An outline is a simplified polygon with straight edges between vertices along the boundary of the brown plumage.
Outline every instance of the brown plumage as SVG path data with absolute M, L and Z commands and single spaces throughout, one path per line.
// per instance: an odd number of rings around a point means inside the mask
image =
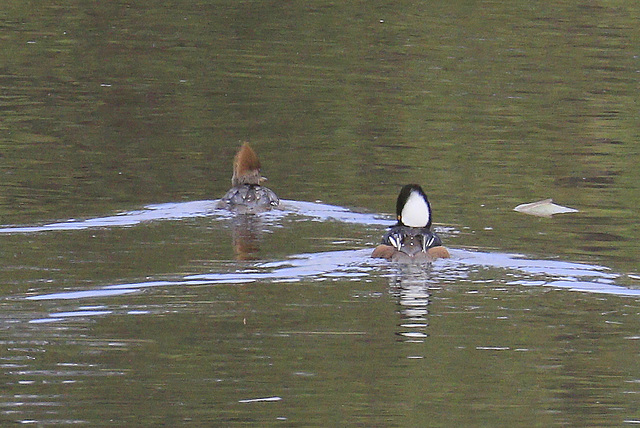
M 265 211 L 273 208 L 279 205 L 279 199 L 275 193 L 266 187 L 260 185 L 267 179 L 261 176 L 261 165 L 257 155 L 253 149 L 245 141 L 240 148 L 234 159 L 234 163 L 232 179 L 232 188 L 223 196 L 218 204 L 218 207 L 228 209 L 240 213 L 256 213 Z
M 234 164 L 232 180 L 232 186 L 238 186 L 244 184 L 255 185 L 259 185 L 265 180 L 260 173 L 261 165 L 257 155 L 247 142 L 244 142 L 234 158 Z
M 394 254 L 397 251 L 394 246 L 382 244 L 376 247 L 373 252 L 371 256 L 371 257 L 376 258 L 383 258 L 389 260 L 391 260 Z
M 400 251 L 398 251 L 394 246 L 382 244 L 375 248 L 371 256 L 374 258 L 383 258 L 392 261 L 420 261 L 427 262 L 442 258 L 450 258 L 450 255 L 446 247 L 438 246 L 430 248 L 424 253 L 418 253 L 418 255 L 411 257 Z

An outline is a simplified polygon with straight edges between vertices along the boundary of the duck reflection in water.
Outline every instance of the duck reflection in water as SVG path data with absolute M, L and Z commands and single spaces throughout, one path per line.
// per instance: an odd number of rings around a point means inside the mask
M 435 232 L 431 231 L 432 217 L 431 207 L 427 197 L 422 188 L 416 184 L 408 184 L 402 188 L 396 202 L 396 211 L 397 221 L 383 237 L 382 244 L 375 248 L 372 254 L 373 258 L 384 258 L 391 261 L 410 263 L 427 263 L 439 258 L 449 258 L 449 252 L 442 244 L 441 240 Z
M 259 258 L 257 254 L 260 250 L 260 242 L 262 237 L 263 225 L 261 220 L 258 216 L 251 214 L 241 214 L 232 219 L 232 243 L 236 260 L 254 260 Z
M 390 282 L 392 294 L 397 298 L 401 320 L 398 326 L 397 335 L 401 337 L 405 342 L 423 342 L 427 336 L 428 318 L 428 307 L 430 300 L 430 287 L 434 286 L 431 276 L 430 266 L 426 265 L 406 264 L 401 264 L 395 277 L 391 278 Z
M 279 207 L 279 198 L 273 191 L 261 184 L 267 179 L 261 175 L 261 164 L 255 151 L 245 142 L 241 146 L 234 159 L 232 182 L 232 187 L 221 199 L 218 204 L 218 208 L 226 209 L 239 214 L 233 220 L 233 244 L 237 260 L 251 260 L 259 250 L 259 243 L 262 231 L 262 222 L 257 214 Z

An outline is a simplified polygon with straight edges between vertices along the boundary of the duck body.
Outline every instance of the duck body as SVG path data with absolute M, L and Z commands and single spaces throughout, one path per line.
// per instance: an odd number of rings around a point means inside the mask
M 402 188 L 396 203 L 396 211 L 398 222 L 394 225 L 384 234 L 381 244 L 372 252 L 372 257 L 403 262 L 429 262 L 439 258 L 446 258 L 450 257 L 448 250 L 442 246 L 442 242 L 438 235 L 431 230 L 431 208 L 427 196 L 419 185 L 409 184 Z
M 246 141 L 241 147 L 235 157 L 232 180 L 232 187 L 221 199 L 218 204 L 218 207 L 228 209 L 240 213 L 257 213 L 269 210 L 279 205 L 279 198 L 272 190 L 262 185 L 266 178 L 261 176 L 261 165 L 257 155 Z
M 221 208 L 224 208 L 241 213 L 254 213 L 267 211 L 279 205 L 279 197 L 270 189 L 260 185 L 256 185 L 242 184 L 231 188 L 221 199 L 219 204 Z

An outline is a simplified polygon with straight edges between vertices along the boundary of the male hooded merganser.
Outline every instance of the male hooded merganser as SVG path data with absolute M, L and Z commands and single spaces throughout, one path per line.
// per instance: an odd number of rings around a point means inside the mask
M 396 202 L 397 223 L 383 236 L 382 243 L 372 252 L 372 257 L 383 258 L 394 261 L 413 261 L 426 262 L 441 258 L 446 258 L 450 257 L 448 250 L 443 246 L 440 239 L 431 229 L 431 208 L 426 195 L 421 187 L 416 184 L 408 184 L 402 188 Z
M 273 191 L 261 185 L 267 179 L 260 174 L 261 164 L 256 154 L 246 142 L 244 142 L 235 157 L 232 180 L 232 187 L 222 198 L 219 203 L 219 208 L 224 208 L 243 213 L 253 213 L 266 211 L 279 205 L 279 199 Z

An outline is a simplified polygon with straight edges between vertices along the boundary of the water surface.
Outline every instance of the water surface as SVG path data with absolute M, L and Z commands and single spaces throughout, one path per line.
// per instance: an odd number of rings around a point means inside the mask
M 557 1 L 540 4 L 525 2 L 348 3 L 175 2 L 39 3 L 9 2 L 2 13 L 0 168 L 0 306 L 0 420 L 6 424 L 117 426 L 195 425 L 320 426 L 622 426 L 638 424 L 639 255 L 638 91 L 640 71 L 638 5 L 627 1 L 581 3 Z M 437 230 L 453 255 L 430 266 L 399 266 L 367 257 L 389 223 L 399 187 L 410 182 L 421 183 L 431 198 Z M 283 209 L 260 216 L 238 217 L 215 209 L 215 202 L 229 187 L 233 154 L 248 139 L 259 154 L 270 187 L 284 200 Z M 516 205 L 547 198 L 580 212 L 538 219 L 512 211 Z

